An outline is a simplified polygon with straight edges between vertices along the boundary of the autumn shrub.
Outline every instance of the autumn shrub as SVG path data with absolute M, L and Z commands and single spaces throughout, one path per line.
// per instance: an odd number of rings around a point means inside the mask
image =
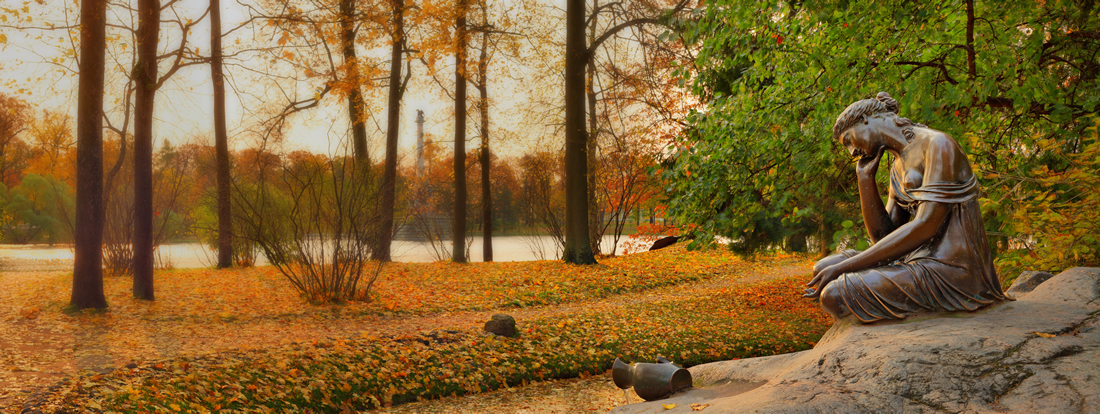
M 116 136 L 111 139 L 104 139 L 104 163 L 105 173 L 103 194 L 104 198 L 103 261 L 106 275 L 125 276 L 132 274 L 133 258 L 132 237 L 135 217 L 134 212 L 133 157 L 126 151 L 134 145 L 132 136 L 123 141 Z M 194 160 L 191 155 L 175 153 L 170 144 L 160 148 L 155 155 L 153 175 L 153 244 L 154 248 L 179 235 L 185 229 L 184 220 L 178 210 L 182 209 L 184 195 L 192 178 L 189 172 Z M 164 261 L 158 260 L 163 267 Z
M 544 151 L 523 156 L 520 160 L 520 192 L 517 197 L 522 208 L 520 213 L 524 223 L 531 228 L 525 235 L 526 242 L 539 259 L 557 259 L 564 250 L 565 242 L 565 193 L 563 167 L 559 158 L 550 152 Z M 546 234 L 552 235 L 555 257 L 543 257 L 544 246 L 541 236 Z
M 553 378 L 563 378 L 606 372 L 616 356 L 629 361 L 652 361 L 660 354 L 686 366 L 716 361 L 807 350 L 823 334 L 831 319 L 811 302 L 800 298 L 802 278 L 790 278 L 698 296 L 620 307 L 598 308 L 562 317 L 536 319 L 523 324 L 519 338 L 500 338 L 473 331 L 447 331 L 383 338 L 356 337 L 299 343 L 277 349 L 236 352 L 146 364 L 136 369 L 124 369 L 105 376 L 87 377 L 71 382 L 64 393 L 69 403 L 121 411 L 222 411 L 335 412 L 366 409 L 442 396 L 468 394 Z
M 1100 191 L 1100 141 L 1097 130 L 1100 118 L 1093 118 L 1078 141 L 1068 142 L 1050 139 L 1040 140 L 1034 151 L 1043 154 L 1047 163 L 1030 169 L 1014 168 L 988 173 L 988 179 L 1017 181 L 1024 190 L 1010 193 L 999 200 L 986 200 L 988 209 L 1012 209 L 1011 219 L 1005 223 L 1005 229 L 1010 236 L 1011 249 L 1002 253 L 997 261 L 1006 284 L 1011 282 L 1021 270 L 1045 270 L 1055 272 L 1074 266 L 1100 266 Z
M 279 159 L 280 164 L 271 178 L 273 182 L 262 184 L 252 197 L 238 197 L 234 207 L 243 212 L 238 217 L 244 216 L 245 238 L 256 244 L 269 260 L 304 297 L 312 302 L 339 302 L 369 299 L 372 286 L 382 270 L 382 262 L 370 262 L 371 243 L 379 228 L 374 206 L 375 193 L 368 171 L 360 170 L 350 157 L 329 157 L 299 154 Z
M 233 185 L 234 190 L 231 200 L 231 209 L 234 213 L 234 219 L 230 221 L 233 235 L 231 239 L 233 253 L 232 258 L 234 265 L 241 267 L 250 267 L 256 264 L 261 251 L 255 241 L 259 236 L 286 243 L 289 238 L 282 223 L 278 218 L 286 212 L 287 206 L 284 195 L 272 186 L 249 182 L 240 178 Z M 210 188 L 205 191 L 196 208 L 191 215 L 194 221 L 192 229 L 199 241 L 209 247 L 215 256 L 218 243 L 218 221 L 215 188 Z M 208 260 L 214 265 L 216 256 Z M 264 223 L 254 226 L 249 223 Z
M 437 261 L 451 260 L 453 240 L 452 232 L 453 222 L 453 183 L 440 178 L 441 172 L 439 167 L 433 165 L 428 174 L 412 177 L 406 182 L 408 199 L 406 230 L 415 240 L 427 242 L 433 258 Z M 468 233 L 464 243 L 468 252 L 474 238 Z

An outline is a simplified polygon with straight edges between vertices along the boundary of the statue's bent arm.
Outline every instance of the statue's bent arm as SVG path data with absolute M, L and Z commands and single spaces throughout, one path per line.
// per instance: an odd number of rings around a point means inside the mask
M 838 264 L 840 273 L 852 272 L 885 264 L 906 254 L 926 243 L 939 232 L 950 211 L 950 205 L 934 202 L 924 202 L 918 207 L 915 218 L 884 237 L 866 250 Z
M 891 231 L 903 225 L 909 221 L 911 217 L 908 210 L 899 206 L 895 201 L 892 196 L 888 196 L 888 200 L 886 205 L 886 209 L 890 217 L 890 220 L 893 226 Z
M 874 244 L 897 228 L 898 226 L 892 219 L 887 209 L 884 205 L 876 182 L 874 176 L 858 178 L 858 186 L 861 203 L 861 210 L 868 235 Z

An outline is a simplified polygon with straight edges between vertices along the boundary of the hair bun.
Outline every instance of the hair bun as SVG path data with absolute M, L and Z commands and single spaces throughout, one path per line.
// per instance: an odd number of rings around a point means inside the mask
M 884 92 L 880 92 L 876 95 L 876 99 L 886 105 L 887 109 L 892 112 L 896 114 L 899 112 L 899 109 L 897 101 L 891 97 L 888 93 Z

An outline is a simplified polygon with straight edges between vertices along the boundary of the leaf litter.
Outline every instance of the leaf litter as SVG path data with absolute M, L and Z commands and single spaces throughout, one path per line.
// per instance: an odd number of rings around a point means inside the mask
M 158 271 L 156 303 L 131 300 L 128 279 L 109 278 L 106 282 L 110 311 L 69 315 L 60 312 L 68 297 L 70 275 L 3 274 L 0 284 L 5 299 L 1 305 L 4 349 L 14 349 L 0 373 L 6 407 L 16 407 L 26 392 L 67 378 L 51 403 L 57 406 L 94 404 L 108 410 L 174 410 L 173 404 L 187 411 L 253 410 L 338 412 L 344 409 L 364 409 L 445 396 L 471 394 L 561 378 L 602 376 L 616 355 L 642 360 L 665 354 L 683 365 L 806 349 L 825 331 L 827 317 L 808 302 L 797 298 L 798 280 L 808 273 L 808 260 L 780 255 L 749 263 L 722 251 L 689 252 L 680 248 L 605 260 L 599 266 L 572 266 L 557 262 L 454 264 L 393 264 L 379 281 L 375 301 L 342 305 L 312 305 L 298 297 L 272 268 Z M 500 310 L 516 316 L 522 336 L 515 340 L 482 336 L 479 325 Z M 610 401 L 623 400 L 621 391 L 611 391 Z M 34 318 L 26 318 L 26 308 L 38 308 Z

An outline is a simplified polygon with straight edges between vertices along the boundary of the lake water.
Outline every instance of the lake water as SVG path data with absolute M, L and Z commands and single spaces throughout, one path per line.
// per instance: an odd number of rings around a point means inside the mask
M 73 249 L 69 246 L 23 245 L 0 245 L 0 271 L 71 271 L 73 262 Z M 555 245 L 553 238 L 549 236 L 505 236 L 493 238 L 494 261 L 517 261 L 550 260 L 559 258 L 560 254 Z M 216 259 L 216 253 L 207 246 L 199 243 L 162 244 L 158 249 L 159 260 L 169 262 L 174 268 L 194 268 L 211 267 Z M 395 240 L 391 248 L 391 254 L 394 261 L 403 262 L 431 262 L 439 260 L 437 250 L 430 243 Z M 470 261 L 482 261 L 482 237 L 473 237 L 473 242 L 469 249 Z M 604 253 L 609 253 L 612 242 L 612 236 L 605 236 L 603 241 Z M 622 236 L 617 253 L 621 254 L 628 237 Z M 260 255 L 257 265 L 267 265 L 266 260 Z M 452 248 L 450 243 L 446 243 L 443 247 L 448 253 Z

